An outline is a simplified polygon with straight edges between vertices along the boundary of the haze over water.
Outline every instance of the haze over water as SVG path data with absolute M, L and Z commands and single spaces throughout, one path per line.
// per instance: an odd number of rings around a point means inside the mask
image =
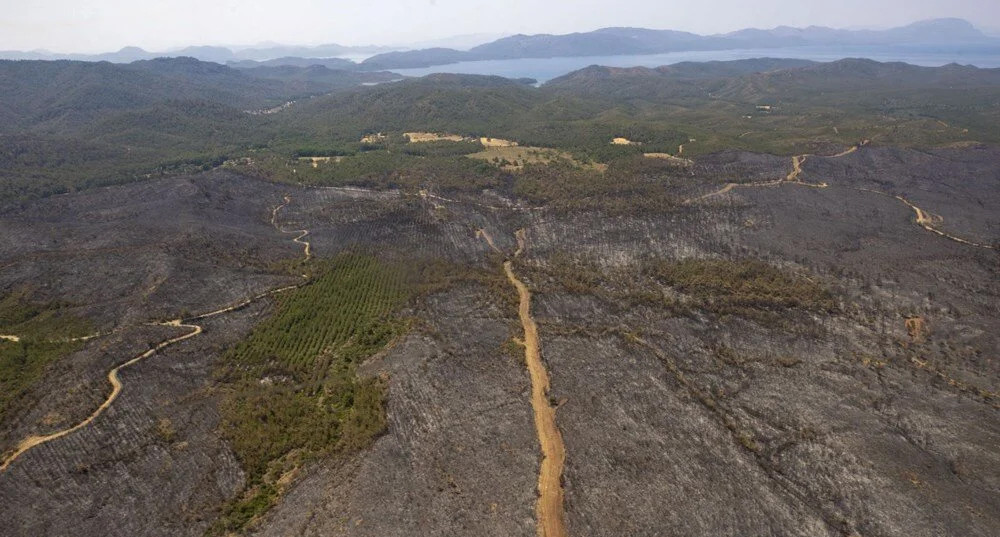
M 452 73 L 494 75 L 512 78 L 532 78 L 541 83 L 591 65 L 618 67 L 655 67 L 689 61 L 721 61 L 768 57 L 805 59 L 826 62 L 851 57 L 866 58 L 882 62 L 902 62 L 923 66 L 940 66 L 952 63 L 966 64 L 984 68 L 1000 68 L 1000 50 L 994 49 L 948 51 L 909 49 L 875 49 L 867 47 L 791 47 L 778 48 L 705 51 L 691 51 L 661 54 L 569 57 L 471 61 L 424 68 L 396 69 L 391 70 L 407 76 L 422 76 L 433 73 Z

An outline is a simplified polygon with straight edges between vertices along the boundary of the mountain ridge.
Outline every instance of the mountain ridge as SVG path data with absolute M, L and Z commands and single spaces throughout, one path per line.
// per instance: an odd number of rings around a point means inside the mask
M 909 46 L 983 46 L 1000 48 L 1000 40 L 985 34 L 963 19 L 932 19 L 886 30 L 844 30 L 815 26 L 800 28 L 781 26 L 768 30 L 750 28 L 724 34 L 702 35 L 679 31 L 624 27 L 610 27 L 588 32 L 559 35 L 545 34 L 530 35 L 520 34 L 507 37 L 464 51 L 440 48 L 397 52 L 376 55 L 363 61 L 360 67 L 383 69 L 426 67 L 466 61 L 561 57 L 633 55 L 703 50 L 724 50 L 812 46 L 873 46 L 886 47 Z
M 216 46 L 190 46 L 170 51 L 152 52 L 129 45 L 117 51 L 97 54 L 61 54 L 43 50 L 25 51 L 0 51 L 0 58 L 14 60 L 68 60 L 125 63 L 162 57 L 185 57 L 242 67 L 289 65 L 304 67 L 316 64 L 339 69 L 379 70 L 429 67 L 467 61 L 563 57 L 633 55 L 673 52 L 816 46 L 860 46 L 893 47 L 933 46 L 946 47 L 988 47 L 1000 50 L 1000 37 L 988 35 L 964 19 L 944 18 L 926 20 L 886 30 L 846 30 L 813 25 L 805 27 L 778 26 L 770 29 L 746 28 L 727 33 L 702 35 L 678 30 L 629 27 L 607 27 L 590 31 L 565 34 L 515 34 L 463 50 L 441 46 L 409 50 L 397 47 L 325 45 L 311 46 L 292 46 L 272 44 L 243 48 L 231 48 Z M 359 63 L 342 56 L 373 54 Z

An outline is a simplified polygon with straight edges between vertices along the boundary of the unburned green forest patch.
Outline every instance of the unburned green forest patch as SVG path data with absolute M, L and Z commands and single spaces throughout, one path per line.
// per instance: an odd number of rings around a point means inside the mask
M 19 340 L 0 339 L 0 423 L 4 420 L 14 403 L 40 381 L 48 367 L 63 357 L 79 349 L 83 343 L 70 339 L 87 335 L 91 328 L 90 323 L 69 312 L 67 304 L 32 302 L 25 291 L 17 291 L 0 299 L 0 335 L 16 336 Z
M 527 163 L 514 178 L 512 194 L 533 204 L 543 204 L 561 212 L 587 211 L 591 210 L 610 215 L 633 215 L 651 212 L 658 213 L 670 210 L 680 205 L 680 201 L 670 191 L 670 185 L 679 180 L 689 180 L 681 175 L 675 168 L 647 162 L 640 154 L 612 162 L 603 173 L 594 167 L 583 168 L 564 162 L 556 161 L 543 165 Z
M 478 192 L 486 188 L 495 188 L 501 185 L 501 172 L 487 163 L 463 157 L 465 152 L 475 149 L 472 145 L 446 142 L 447 146 L 434 142 L 427 144 L 418 144 L 418 149 L 411 151 L 368 151 L 340 158 L 336 162 L 322 163 L 315 167 L 311 163 L 288 158 L 277 153 L 261 152 L 248 159 L 233 162 L 231 168 L 237 172 L 278 182 L 324 187 L 342 187 L 347 186 L 380 189 L 402 189 L 414 191 L 424 188 L 433 188 L 438 191 L 457 191 Z
M 648 263 L 644 268 L 645 272 L 657 280 L 693 298 L 703 309 L 722 314 L 744 314 L 751 310 L 775 310 L 791 308 L 801 308 L 813 310 L 830 310 L 835 306 L 830 292 L 818 283 L 804 276 L 792 273 L 757 260 L 711 260 L 689 259 L 680 261 L 656 261 Z
M 305 460 L 319 456 L 345 455 L 367 446 L 385 427 L 383 404 L 384 382 L 378 379 L 362 379 L 357 376 L 357 366 L 403 333 L 408 323 L 397 314 L 414 295 L 424 290 L 419 282 L 428 277 L 418 267 L 395 262 L 385 262 L 364 254 L 344 253 L 330 260 L 318 262 L 312 282 L 280 297 L 272 315 L 223 356 L 220 374 L 226 390 L 222 406 L 223 432 L 247 473 L 247 486 L 243 494 L 225 507 L 222 517 L 207 532 L 212 536 L 241 531 L 275 503 L 284 485 Z

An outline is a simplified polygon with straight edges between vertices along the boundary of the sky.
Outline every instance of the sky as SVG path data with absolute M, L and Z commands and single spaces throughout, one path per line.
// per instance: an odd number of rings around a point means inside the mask
M 371 0 L 365 1 L 269 0 L 0 0 L 0 50 L 46 49 L 57 52 L 107 52 L 131 45 L 158 52 L 189 45 L 252 45 L 264 42 L 301 45 L 336 43 L 348 45 L 401 45 L 465 34 L 566 33 L 610 26 L 633 26 L 690 31 L 703 34 L 720 33 L 750 27 L 821 25 L 842 28 L 898 26 L 926 18 L 961 17 L 982 28 L 1000 32 L 1000 0 L 701 0 L 693 2 L 689 0 Z

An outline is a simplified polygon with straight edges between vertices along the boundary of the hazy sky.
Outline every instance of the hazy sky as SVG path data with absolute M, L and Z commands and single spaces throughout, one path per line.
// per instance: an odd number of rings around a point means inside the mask
M 814 24 L 838 27 L 887 27 L 935 17 L 960 17 L 986 28 L 1000 28 L 1000 0 L 680 0 L 369 0 L 365 1 L 273 0 L 0 0 L 0 49 L 27 49 L 43 48 L 59 52 L 93 52 L 115 50 L 129 44 L 153 50 L 196 44 L 252 44 L 269 41 L 291 44 L 399 44 L 472 33 L 564 33 L 608 26 L 636 26 L 685 30 L 701 33 L 718 33 L 747 27 L 802 26 Z

